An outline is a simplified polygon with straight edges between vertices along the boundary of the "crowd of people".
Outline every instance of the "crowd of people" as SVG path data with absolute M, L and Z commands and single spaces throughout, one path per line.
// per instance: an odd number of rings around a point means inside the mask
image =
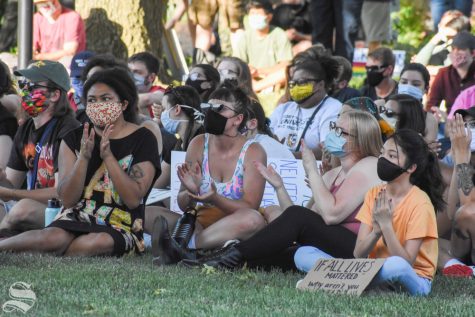
M 443 15 L 438 27 L 447 37 L 438 36 L 403 68 L 398 79 L 394 78 L 395 56 L 389 47 L 374 48 L 368 55 L 365 85 L 359 90 L 348 87 L 352 75 L 351 62 L 318 44 L 294 54 L 284 32 L 271 24 L 274 8 L 267 0 L 251 1 L 247 8 L 250 27 L 236 56 L 225 56 L 214 64 L 194 64 L 182 85 L 155 86 L 160 64 L 155 55 L 141 51 L 123 62 L 112 55 L 83 50 L 81 38 L 68 70 L 40 45 L 35 47 L 35 56 L 27 68 L 11 72 L 5 64 L 0 65 L 0 252 L 40 252 L 66 256 L 117 256 L 146 253 L 150 234 L 153 263 L 158 266 L 181 264 L 191 267 L 206 265 L 227 269 L 247 266 L 309 272 L 318 260 L 329 258 L 386 258 L 371 286 L 394 285 L 414 296 L 429 295 L 436 271 L 449 276 L 474 277 L 475 195 L 474 185 L 475 145 L 475 37 L 469 33 L 465 15 L 452 10 Z M 285 187 L 285 182 L 267 159 L 300 159 L 312 197 L 303 207 L 295 204 Z M 176 172 L 181 186 L 176 200 L 183 215 L 163 203 L 145 205 L 152 188 L 169 189 L 171 174 Z M 268 119 L 256 93 L 278 84 L 286 89 Z M 57 17 L 58 1 L 34 0 L 46 24 Z M 266 181 L 274 188 L 279 205 L 261 207 Z M 52 199 L 60 199 L 62 207 L 52 222 L 45 224 L 45 210 Z M 185 162 L 174 169 L 171 151 L 185 151 Z M 196 24 L 196 43 L 202 42 L 209 30 Z M 66 51 L 74 45 L 67 41 L 56 50 Z M 372 7 L 386 8 L 386 1 Z

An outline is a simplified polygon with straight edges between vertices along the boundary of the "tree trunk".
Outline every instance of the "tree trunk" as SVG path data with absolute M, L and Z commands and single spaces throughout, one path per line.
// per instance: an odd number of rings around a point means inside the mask
M 162 18 L 165 12 L 167 0 L 129 0 L 125 1 L 111 0 L 76 0 L 75 5 L 76 9 L 85 21 L 86 28 L 87 44 L 87 49 L 99 53 L 110 53 L 118 58 L 126 59 L 131 55 L 143 51 L 147 51 L 158 57 L 162 56 L 161 43 L 161 35 L 163 32 L 163 27 Z

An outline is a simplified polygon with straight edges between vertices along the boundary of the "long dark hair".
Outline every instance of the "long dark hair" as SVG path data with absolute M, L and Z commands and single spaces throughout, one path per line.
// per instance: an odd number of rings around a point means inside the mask
M 257 121 L 257 131 L 262 134 L 265 134 L 273 138 L 273 134 L 269 127 L 270 119 L 266 118 L 264 110 L 258 100 L 252 99 L 250 99 L 250 101 L 248 109 L 248 120 L 252 119 L 256 119 Z
M 398 118 L 396 129 L 409 129 L 413 130 L 422 135 L 425 135 L 426 125 L 426 114 L 423 109 L 420 101 L 409 95 L 405 94 L 399 94 L 391 96 L 388 100 L 396 101 L 399 105 Z
M 202 112 L 200 104 L 200 97 L 197 91 L 193 88 L 189 86 L 178 86 L 176 87 L 172 87 L 166 90 L 164 96 L 167 96 L 168 100 L 171 105 L 184 105 L 194 108 L 181 107 L 181 111 L 183 111 L 187 117 L 189 121 L 185 134 L 182 141 L 180 145 L 182 150 L 186 151 L 189 144 L 193 136 L 204 132 L 204 128 L 202 125 L 196 130 L 194 130 L 194 125 L 197 119 L 195 115 L 195 111 Z
M 133 123 L 138 124 L 138 117 L 137 115 L 138 111 L 137 107 L 138 95 L 134 82 L 127 71 L 122 67 L 112 67 L 112 68 L 96 72 L 85 82 L 84 87 L 83 99 L 82 102 L 87 106 L 87 95 L 90 88 L 97 83 L 102 83 L 112 88 L 119 97 L 120 101 L 126 100 L 128 104 L 127 108 L 123 111 L 124 119 L 127 121 Z
M 447 203 L 443 200 L 444 185 L 437 157 L 428 147 L 428 146 L 424 139 L 416 131 L 409 129 L 399 129 L 389 139 L 393 139 L 397 148 L 400 147 L 405 154 L 407 159 L 406 164 L 403 168 L 409 168 L 413 163 L 417 165 L 416 170 L 410 175 L 410 183 L 417 186 L 428 195 L 436 211 L 442 211 Z
M 238 128 L 240 131 L 244 127 L 248 119 L 249 112 L 248 108 L 249 108 L 250 99 L 244 91 L 240 88 L 230 81 L 226 81 L 219 86 L 216 90 L 211 93 L 209 99 L 216 99 L 231 102 L 235 104 L 234 108 L 237 114 L 243 114 L 243 120 Z
M 210 82 L 212 87 L 208 89 L 204 95 L 202 96 L 202 100 L 203 102 L 207 102 L 210 98 L 211 93 L 213 92 L 220 83 L 220 75 L 216 68 L 210 65 L 206 64 L 198 64 L 193 66 L 193 68 L 200 68 L 202 69 L 207 80 L 208 81 Z

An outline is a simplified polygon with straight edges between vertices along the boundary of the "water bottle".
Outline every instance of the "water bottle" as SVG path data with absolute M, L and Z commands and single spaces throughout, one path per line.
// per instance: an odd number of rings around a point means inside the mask
M 48 205 L 46 209 L 45 210 L 45 227 L 49 226 L 53 221 L 53 220 L 59 212 L 61 209 L 61 204 L 59 200 L 55 198 L 48 200 Z
M 193 208 L 188 208 L 180 218 L 177 223 L 174 229 L 172 234 L 172 238 L 183 248 L 187 246 L 193 233 L 195 228 L 195 224 L 197 216 L 197 211 Z

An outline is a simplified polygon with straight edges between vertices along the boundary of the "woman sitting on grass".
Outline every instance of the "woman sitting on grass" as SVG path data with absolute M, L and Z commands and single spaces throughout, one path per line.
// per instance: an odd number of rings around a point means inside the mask
M 265 226 L 264 217 L 257 211 L 263 196 L 265 181 L 256 168 L 254 162 L 266 163 L 266 154 L 260 145 L 242 135 L 241 131 L 246 123 L 249 99 L 241 89 L 225 83 L 211 94 L 204 121 L 205 134 L 195 137 L 189 145 L 186 155 L 185 164 L 178 168 L 178 176 L 181 182 L 181 187 L 178 196 L 178 204 L 182 210 L 193 208 L 197 202 L 199 203 L 196 229 L 188 245 L 191 249 L 200 248 L 209 249 L 220 247 L 227 241 L 233 239 L 246 239 Z M 158 265 L 174 264 L 185 257 L 194 257 L 194 253 L 181 248 L 168 234 L 168 221 L 176 222 L 179 215 L 168 213 L 166 221 L 163 217 L 157 218 L 152 236 L 152 247 L 155 258 L 154 263 Z
M 149 130 L 134 124 L 138 97 L 134 83 L 126 71 L 117 67 L 96 73 L 87 80 L 84 87 L 84 95 L 87 101 L 86 112 L 93 125 L 92 130 L 87 123 L 83 127 L 73 131 L 64 138 L 60 147 L 58 194 L 63 203 L 64 208 L 51 225 L 42 230 L 34 230 L 0 241 L 0 251 L 35 251 L 70 256 L 86 256 L 109 255 L 120 256 L 126 253 L 142 253 L 144 249 L 143 237 L 144 203 L 153 183 L 160 171 L 157 144 L 156 139 Z
M 390 283 L 402 286 L 410 295 L 428 295 L 431 290 L 432 280 L 435 274 L 438 252 L 437 228 L 435 211 L 443 210 L 445 204 L 442 195 L 444 189 L 436 155 L 431 152 L 421 136 L 412 130 L 401 129 L 385 142 L 378 164 L 377 170 L 379 177 L 388 183 L 373 188 L 367 193 L 363 206 L 356 217 L 362 222 L 354 251 L 355 258 L 387 258 L 381 269 L 373 281 L 373 285 Z M 295 254 L 295 264 L 301 271 L 308 272 L 319 259 L 333 257 L 323 250 L 313 247 L 300 247 Z
M 352 257 L 360 224 L 355 218 L 368 190 L 380 183 L 376 170 L 377 160 L 382 145 L 381 134 L 377 121 L 368 113 L 360 111 L 349 111 L 341 115 L 325 140 L 325 147 L 334 155 L 340 156 L 341 166 L 333 169 L 323 175 L 319 174 L 314 155 L 308 147 L 303 146 L 303 163 L 313 197 L 306 207 L 294 206 L 283 184 L 282 178 L 270 167 L 257 163 L 259 170 L 266 179 L 276 190 L 282 212 L 273 214 L 272 222 L 249 239 L 225 251 L 196 261 L 184 261 L 191 265 L 207 264 L 211 266 L 229 268 L 241 266 L 248 260 L 254 266 L 271 262 L 271 266 L 278 266 L 284 269 L 293 269 L 294 242 L 303 245 L 312 245 L 322 249 L 336 257 L 343 258 Z M 276 256 L 275 260 L 267 261 Z

